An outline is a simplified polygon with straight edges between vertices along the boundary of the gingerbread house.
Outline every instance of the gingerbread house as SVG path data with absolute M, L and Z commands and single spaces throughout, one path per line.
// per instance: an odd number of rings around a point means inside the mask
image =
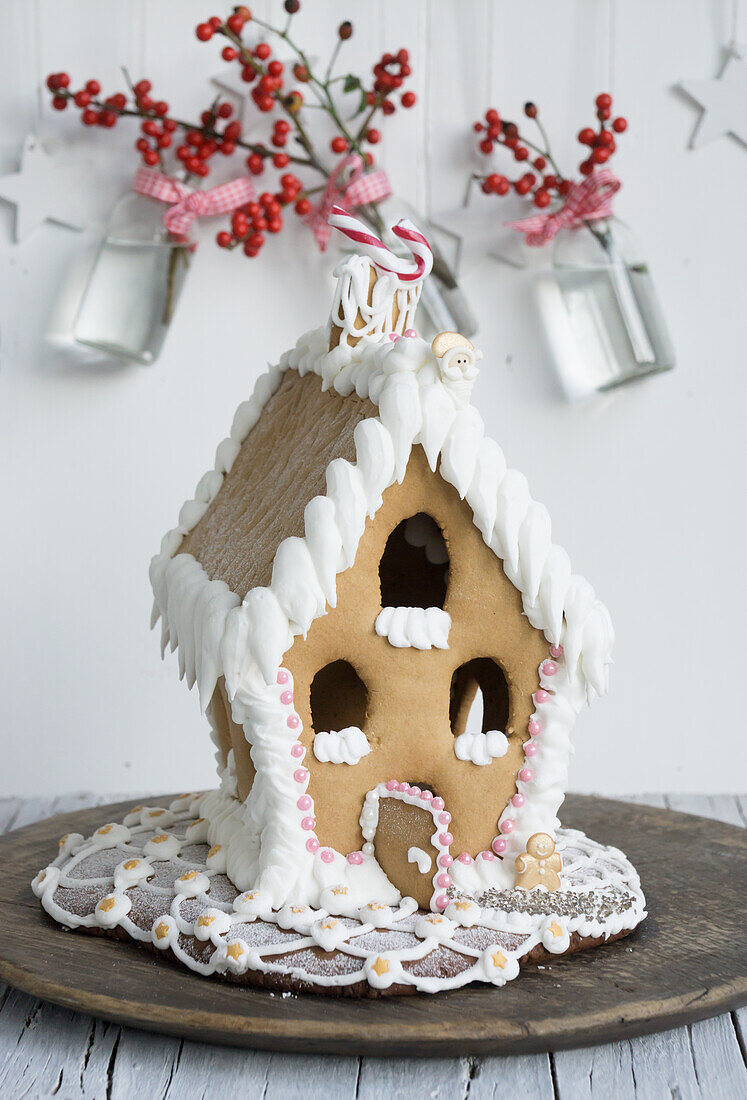
M 460 335 L 443 333 L 430 344 L 416 335 L 412 321 L 431 256 L 425 238 L 405 222 L 396 229 L 414 257 L 403 262 L 339 209 L 331 219 L 359 249 L 340 264 L 330 322 L 304 336 L 257 382 L 253 395 L 236 412 L 230 433 L 151 565 L 151 577 L 164 646 L 178 651 L 179 673 L 198 688 L 216 743 L 220 787 L 200 803 L 209 841 L 225 848 L 227 874 L 238 889 L 257 888 L 276 910 L 292 902 L 351 915 L 372 902 L 390 906 L 409 895 L 424 909 L 445 910 L 455 891 L 475 896 L 489 888 L 512 888 L 530 837 L 539 832 L 554 840 L 567 777 L 571 727 L 582 705 L 606 691 L 613 633 L 607 611 L 552 539 L 549 514 L 531 497 L 525 476 L 510 468 L 469 399 L 481 355 Z

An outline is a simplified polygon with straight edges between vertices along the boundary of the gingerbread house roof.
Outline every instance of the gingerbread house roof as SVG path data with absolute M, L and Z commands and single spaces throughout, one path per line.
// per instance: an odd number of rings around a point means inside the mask
M 352 348 L 346 342 L 329 350 L 329 325 L 307 333 L 257 383 L 252 397 L 237 408 L 230 434 L 217 448 L 215 468 L 204 475 L 152 562 L 150 573 L 155 597 L 153 622 L 162 621 L 162 644 L 178 651 L 180 675 L 198 686 L 203 706 L 209 701 L 219 676 L 224 675 L 230 695 L 252 671 L 271 684 L 289 646 L 336 602 L 336 576 L 351 566 L 368 517 L 374 517 L 388 486 L 403 480 L 412 448 L 421 444 L 429 462 L 469 505 L 474 523 L 521 595 L 526 616 L 552 645 L 564 647 L 563 677 L 552 684 L 575 714 L 584 701 L 607 690 L 613 631 L 608 613 L 588 582 L 572 573 L 568 554 L 553 542 L 547 509 L 531 498 L 525 476 L 507 467 L 501 447 L 485 434 L 482 417 L 469 400 L 470 383 L 453 371 L 447 376 L 429 344 L 417 337 L 366 336 Z M 277 437 L 277 420 L 293 427 L 281 442 Z

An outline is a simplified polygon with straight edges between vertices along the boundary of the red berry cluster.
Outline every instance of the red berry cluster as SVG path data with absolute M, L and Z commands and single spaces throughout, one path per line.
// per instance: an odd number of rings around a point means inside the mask
M 296 213 L 302 216 L 309 213 L 311 205 L 308 199 L 298 197 L 303 188 L 301 181 L 293 174 L 288 173 L 281 177 L 281 191 L 273 195 L 268 192 L 263 193 L 257 201 L 252 201 L 234 211 L 231 218 L 231 232 L 224 230 L 217 234 L 216 241 L 220 247 L 230 249 L 242 245 L 244 254 L 250 257 L 256 257 L 265 243 L 264 231 L 276 235 L 283 227 L 282 209 L 295 202 Z
M 371 106 L 380 104 L 384 115 L 392 115 L 397 108 L 390 96 L 401 87 L 405 79 L 410 76 L 412 71 L 409 62 L 409 52 L 405 49 L 400 49 L 396 54 L 384 53 L 379 61 L 373 66 L 374 84 L 373 90 L 367 93 L 367 103 Z M 400 101 L 402 106 L 408 109 L 414 106 L 417 98 L 414 92 L 409 91 L 402 94 Z
M 71 103 L 80 110 L 83 124 L 113 127 L 122 116 L 138 118 L 141 132 L 134 144 L 144 164 L 176 176 L 174 161 L 182 179 L 209 176 L 211 159 L 218 153 L 227 157 L 239 150 L 244 151 L 246 170 L 255 177 L 263 174 L 269 163 L 282 174 L 276 194 L 265 192 L 257 202 L 249 203 L 233 214 L 230 232 L 223 230 L 217 236 L 218 245 L 227 249 L 241 245 L 248 256 L 257 256 L 264 243 L 264 233 L 277 233 L 283 228 L 282 209 L 292 204 L 298 216 L 305 217 L 312 211 L 309 195 L 323 190 L 331 170 L 318 155 L 304 126 L 304 97 L 298 87 L 286 88 L 289 66 L 273 56 L 273 48 L 265 38 L 276 34 L 297 55 L 291 69 L 294 81 L 307 87 L 335 124 L 337 133 L 330 143 L 333 153 L 360 152 L 368 166 L 374 162 L 371 153 L 360 148 L 365 143 L 376 145 L 382 133 L 371 124 L 377 110 L 388 116 L 397 109 L 393 98 L 411 72 L 407 50 L 384 54 L 373 68 L 373 87 L 369 91 L 353 74 L 331 77 L 331 70 L 341 45 L 353 36 L 353 24 L 346 20 L 337 27 L 337 42 L 324 78 L 315 77 L 305 54 L 289 37 L 290 18 L 300 10 L 300 0 L 283 0 L 288 20 L 282 29 L 255 17 L 245 5 L 236 6 L 227 17 L 212 16 L 194 29 L 199 41 L 207 42 L 218 36 L 225 42 L 221 51 L 224 61 L 237 63 L 255 105 L 261 113 L 275 112 L 268 144 L 245 140 L 231 104 L 217 100 L 194 122 L 172 117 L 168 102 L 153 98 L 151 82 L 143 79 L 130 86 L 129 94 L 118 93 L 103 99 L 99 81 L 89 80 L 76 92 L 71 87 L 71 77 L 64 72 L 50 74 L 47 81 L 54 109 L 63 110 Z M 360 97 L 354 124 L 339 111 L 331 89 L 337 81 L 344 81 L 343 93 L 357 92 Z M 299 165 L 319 174 L 321 180 L 311 187 L 286 170 Z M 250 46 L 242 38 L 248 23 L 259 29 L 264 39 Z M 400 105 L 409 109 L 417 101 L 413 92 L 400 93 Z M 169 149 L 174 160 L 166 166 L 165 154 Z
M 611 129 L 607 128 L 612 112 L 612 96 L 606 93 L 602 93 L 597 96 L 595 101 L 599 126 L 598 131 L 591 127 L 584 127 L 578 134 L 578 140 L 581 144 L 590 148 L 590 153 L 579 165 L 579 170 L 583 176 L 588 176 L 593 172 L 595 167 L 606 163 L 617 149 L 615 135 L 623 133 L 627 128 L 627 120 L 622 116 L 614 118 L 611 123 Z
M 530 163 L 531 169 L 513 179 L 495 172 L 473 177 L 480 181 L 482 191 L 487 194 L 507 195 L 511 190 L 522 196 L 531 195 L 535 206 L 541 209 L 550 206 L 554 193 L 561 197 L 568 193 L 572 180 L 560 173 L 552 156 L 545 132 L 539 120 L 539 111 L 535 103 L 529 102 L 524 105 L 524 115 L 537 123 L 544 145 L 540 147 L 521 133 L 516 123 L 504 120 L 494 108 L 487 110 L 483 119 L 475 123 L 473 129 L 480 135 L 479 148 L 484 155 L 491 155 L 498 144 L 510 150 L 516 163 Z M 607 128 L 611 117 L 612 97 L 604 92 L 596 97 L 597 117 L 599 121 L 598 132 L 588 126 L 579 132 L 577 140 L 591 148 L 589 156 L 578 166 L 582 175 L 590 175 L 596 166 L 607 162 L 616 149 L 615 135 L 624 132 L 627 127 L 626 118 L 616 117 Z

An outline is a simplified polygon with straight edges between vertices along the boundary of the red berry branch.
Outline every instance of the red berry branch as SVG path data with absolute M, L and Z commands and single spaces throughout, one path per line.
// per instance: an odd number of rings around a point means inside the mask
M 238 6 L 224 19 L 216 15 L 197 25 L 194 33 L 201 43 L 223 38 L 222 59 L 239 66 L 242 80 L 251 86 L 250 97 L 260 114 L 274 113 L 269 143 L 248 141 L 230 103 L 217 99 L 201 114 L 199 124 L 173 116 L 168 101 L 154 99 L 149 79 L 132 84 L 127 74 L 128 93 L 118 92 L 104 97 L 99 80 L 88 80 L 78 91 L 72 90 L 70 75 L 61 71 L 46 78 L 54 109 L 79 108 L 83 125 L 112 128 L 124 117 L 140 118 L 141 135 L 134 143 L 143 163 L 185 183 L 209 176 L 212 157 L 245 154 L 245 167 L 252 176 L 261 176 L 269 165 L 279 171 L 289 168 L 315 172 L 322 180 L 305 183 L 294 172 L 286 171 L 279 178 L 277 191 L 266 193 L 232 213 L 229 229 L 219 231 L 215 242 L 227 250 L 241 246 L 246 256 L 256 256 L 265 243 L 264 232 L 279 233 L 283 226 L 282 210 L 292 204 L 297 215 L 304 218 L 313 210 L 310 197 L 324 190 L 332 170 L 313 143 L 307 127 L 307 109 L 323 109 L 331 119 L 337 132 L 330 142 L 330 151 L 337 155 L 357 153 L 369 167 L 374 159 L 368 147 L 379 143 L 382 133 L 373 125 L 376 115 L 389 116 L 397 110 L 394 97 L 411 73 L 408 50 L 384 54 L 373 67 L 369 88 L 354 73 L 333 74 L 341 47 L 354 35 L 352 22 L 342 21 L 323 77 L 316 74 L 303 49 L 289 36 L 293 17 L 300 9 L 300 0 L 285 0 L 286 24 L 280 29 L 254 16 L 245 5 Z M 288 47 L 295 59 L 291 65 L 273 57 L 273 47 L 265 40 L 249 43 L 243 38 L 247 28 L 257 29 L 262 36 L 274 36 Z M 357 95 L 352 112 L 345 117 L 338 93 L 343 97 Z M 399 96 L 401 107 L 410 108 L 417 102 L 414 92 L 406 91 Z
M 475 123 L 472 130 L 481 135 L 478 148 L 486 156 L 492 155 L 497 145 L 505 147 L 519 164 L 530 162 L 532 168 L 513 179 L 496 172 L 473 174 L 470 179 L 480 183 L 482 191 L 487 194 L 507 195 L 511 190 L 522 196 L 531 196 L 536 207 L 543 209 L 549 207 L 554 198 L 567 196 L 574 180 L 561 172 L 552 154 L 548 137 L 540 119 L 538 107 L 531 101 L 524 105 L 524 115 L 534 122 L 539 132 L 539 142 L 529 140 L 516 123 L 503 120 L 496 109 L 487 110 L 484 119 Z M 577 168 L 583 177 L 591 175 L 596 167 L 606 164 L 616 151 L 616 136 L 627 130 L 627 120 L 623 117 L 612 118 L 612 96 L 602 92 L 595 99 L 598 124 L 596 128 L 588 126 L 580 130 L 577 139 L 588 150 Z

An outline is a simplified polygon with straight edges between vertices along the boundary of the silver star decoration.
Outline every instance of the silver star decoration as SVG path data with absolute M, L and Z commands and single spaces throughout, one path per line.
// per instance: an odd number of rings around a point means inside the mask
M 0 178 L 0 198 L 16 205 L 14 241 L 19 242 L 45 221 L 51 221 L 76 229 L 82 229 L 86 223 L 84 211 L 84 181 L 89 169 L 88 162 L 58 164 L 33 135 L 29 135 L 23 144 L 19 171 Z
M 679 87 L 702 108 L 702 113 L 690 140 L 690 148 L 698 148 L 728 134 L 747 147 L 747 64 L 737 49 L 732 46 L 729 50 L 721 72 L 717 78 L 681 81 Z

